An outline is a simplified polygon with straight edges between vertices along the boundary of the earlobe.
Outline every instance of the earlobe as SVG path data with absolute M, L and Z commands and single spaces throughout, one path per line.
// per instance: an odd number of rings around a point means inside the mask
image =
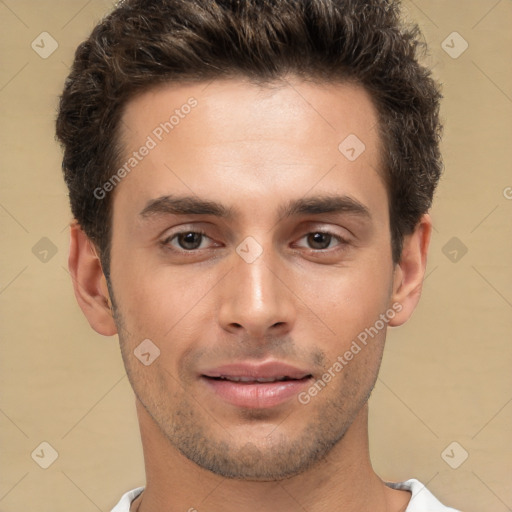
M 404 237 L 401 261 L 396 265 L 393 285 L 392 304 L 400 304 L 401 309 L 389 323 L 390 326 L 398 326 L 403 324 L 410 318 L 420 299 L 427 261 L 427 256 L 432 230 L 432 222 L 429 214 L 424 214 L 418 223 L 413 233 Z
M 111 336 L 117 333 L 117 329 L 113 317 L 106 281 L 99 258 L 91 241 L 76 221 L 71 224 L 70 231 L 70 248 L 68 262 L 68 267 L 72 278 L 75 296 L 79 305 L 92 328 L 101 335 Z

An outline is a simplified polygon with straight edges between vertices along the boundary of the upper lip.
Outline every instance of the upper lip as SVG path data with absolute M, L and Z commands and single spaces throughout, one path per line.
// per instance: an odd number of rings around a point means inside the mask
M 269 361 L 261 363 L 233 363 L 219 366 L 203 372 L 202 375 L 209 377 L 239 377 L 266 378 L 278 378 L 287 377 L 291 379 L 301 379 L 312 374 L 307 371 L 288 364 L 276 361 Z

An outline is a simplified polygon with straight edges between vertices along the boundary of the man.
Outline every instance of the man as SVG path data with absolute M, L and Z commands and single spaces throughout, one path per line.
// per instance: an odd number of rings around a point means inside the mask
M 400 326 L 412 315 L 420 296 L 432 226 L 428 212 L 442 168 L 440 154 L 439 87 L 417 60 L 418 28 L 401 26 L 398 2 L 378 0 L 128 0 L 117 6 L 79 47 L 61 99 L 56 131 L 64 149 L 63 167 L 73 211 L 69 264 L 77 300 L 93 329 L 106 336 L 118 334 L 124 363 L 135 394 L 146 467 L 146 486 L 125 494 L 113 511 L 295 511 L 450 512 L 417 480 L 395 483 L 383 482 L 372 469 L 368 451 L 368 399 L 377 378 L 388 326 Z

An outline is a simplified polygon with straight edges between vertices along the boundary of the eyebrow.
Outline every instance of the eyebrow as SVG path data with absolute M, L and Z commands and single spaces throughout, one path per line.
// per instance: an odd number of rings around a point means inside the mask
M 141 217 L 146 218 L 157 214 L 178 215 L 210 215 L 226 219 L 231 219 L 240 214 L 237 208 L 227 207 L 220 203 L 191 196 L 180 196 L 166 195 L 149 201 L 140 213 Z M 370 211 L 365 205 L 353 198 L 345 195 L 320 195 L 291 200 L 286 204 L 281 206 L 278 211 L 279 218 L 303 215 L 315 215 L 329 213 L 337 214 L 342 213 L 353 214 L 364 218 L 371 219 Z

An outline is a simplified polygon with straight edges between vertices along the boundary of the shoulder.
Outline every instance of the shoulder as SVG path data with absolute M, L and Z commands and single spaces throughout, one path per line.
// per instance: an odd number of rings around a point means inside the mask
M 443 505 L 426 487 L 426 486 L 416 479 L 410 479 L 403 482 L 385 482 L 388 487 L 400 490 L 407 490 L 411 492 L 412 496 L 405 512 L 460 512 L 455 509 Z
M 386 482 L 386 485 L 392 488 L 400 490 L 407 490 L 411 492 L 412 496 L 405 512 L 460 512 L 458 510 L 445 506 L 419 481 L 415 479 L 410 479 L 403 482 Z M 144 488 L 139 487 L 124 494 L 111 512 L 129 512 L 130 506 L 133 500 L 141 493 Z
M 144 487 L 140 487 L 133 490 L 127 492 L 122 496 L 120 500 L 117 504 L 110 512 L 129 512 L 132 501 L 143 491 Z

